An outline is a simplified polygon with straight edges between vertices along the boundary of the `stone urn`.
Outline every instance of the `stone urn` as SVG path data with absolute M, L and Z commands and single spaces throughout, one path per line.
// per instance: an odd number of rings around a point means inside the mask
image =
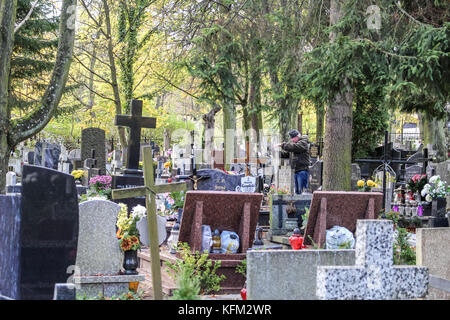
M 138 266 L 137 250 L 126 250 L 128 251 L 124 251 L 124 254 L 123 267 L 125 271 L 125 274 L 130 275 L 137 275 L 138 273 L 136 270 Z

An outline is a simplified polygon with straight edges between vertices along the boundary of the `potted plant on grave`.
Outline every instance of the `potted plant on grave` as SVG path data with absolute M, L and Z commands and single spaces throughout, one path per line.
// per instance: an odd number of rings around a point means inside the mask
M 73 170 L 71 173 L 72 176 L 74 176 L 75 182 L 81 183 L 81 180 L 84 174 L 84 170 Z
M 422 200 L 421 194 L 420 194 L 423 188 L 427 183 L 428 181 L 426 173 L 422 175 L 418 174 L 417 174 L 408 180 L 407 184 L 408 188 L 411 192 L 410 197 L 417 201 Z
M 377 187 L 377 185 L 374 181 L 369 179 L 369 180 L 366 181 L 361 179 L 357 181 L 357 185 L 358 191 L 363 192 L 371 192 L 371 191 L 373 187 Z
M 141 247 L 140 245 L 139 232 L 136 226 L 137 222 L 146 216 L 146 208 L 140 205 L 134 206 L 129 217 L 128 218 L 127 206 L 123 204 L 118 204 L 122 207 L 118 215 L 116 226 L 118 227 L 117 236 L 119 240 L 119 247 L 124 253 L 124 259 L 123 266 L 125 270 L 125 274 L 137 274 L 136 268 L 138 267 L 137 252 Z
M 431 223 L 430 227 L 448 227 L 448 221 L 446 217 L 446 196 L 450 194 L 450 188 L 445 181 L 442 181 L 439 175 L 435 175 L 430 178 L 427 184 L 425 184 L 421 192 L 421 194 L 427 202 L 432 202 L 432 216 L 430 221 Z
M 89 181 L 89 188 L 87 192 L 87 194 L 88 198 L 92 197 L 96 197 L 103 198 L 106 200 L 110 200 L 111 199 L 111 195 L 112 189 L 111 190 L 112 177 L 108 175 L 99 175 L 92 177 Z
M 178 216 L 177 217 L 177 221 L 173 228 L 175 229 L 173 230 L 178 230 L 180 226 L 184 204 L 184 191 L 179 191 L 177 192 L 172 192 L 168 195 L 172 200 L 171 209 L 172 209 L 177 212 Z

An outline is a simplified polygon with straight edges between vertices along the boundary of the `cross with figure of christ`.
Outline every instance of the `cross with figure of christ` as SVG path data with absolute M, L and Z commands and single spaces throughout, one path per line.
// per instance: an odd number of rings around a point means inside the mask
M 138 173 L 139 163 L 140 149 L 141 131 L 142 128 L 156 128 L 156 118 L 150 117 L 142 117 L 142 100 L 137 100 L 133 99 L 131 102 L 131 115 L 116 115 L 114 124 L 117 126 L 125 126 L 130 128 L 129 138 L 128 142 L 127 163 L 127 169 L 134 173 Z
M 154 178 L 152 152 L 151 146 L 144 146 L 143 149 L 144 186 L 138 187 L 112 190 L 112 200 L 145 196 L 146 202 L 150 249 L 153 296 L 155 300 L 162 300 L 162 288 L 160 262 L 160 258 L 158 242 L 158 235 L 156 211 L 156 194 L 171 192 L 187 191 L 187 186 L 185 182 L 154 185 Z

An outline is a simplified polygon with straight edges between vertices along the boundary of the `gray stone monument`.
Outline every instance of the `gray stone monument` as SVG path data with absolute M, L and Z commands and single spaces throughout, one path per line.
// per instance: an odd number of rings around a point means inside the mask
M 393 245 L 394 239 L 393 222 L 389 220 L 357 220 L 356 237 L 356 262 L 354 266 L 318 266 L 317 271 L 317 295 L 319 299 L 326 300 L 388 300 L 421 298 L 426 295 L 429 281 L 428 268 L 413 266 L 393 266 Z
M 76 265 L 79 269 L 79 274 L 74 277 L 74 282 L 77 286 L 77 294 L 95 298 L 100 293 L 107 297 L 128 292 L 129 288 L 129 282 L 142 281 L 146 278 L 142 275 L 119 275 L 123 259 L 116 233 L 116 224 L 117 216 L 120 210 L 120 206 L 113 202 L 105 200 L 92 200 L 84 202 L 79 205 L 80 211 L 80 224 L 78 246 L 76 261 Z
M 99 170 L 99 174 L 102 175 L 106 174 L 106 163 L 105 140 L 105 131 L 99 128 L 87 128 L 82 130 L 81 137 L 81 162 L 85 162 L 83 161 L 92 157 L 92 150 L 95 150 L 95 154 L 96 166 Z
M 137 222 L 136 226 L 139 231 L 141 244 L 145 246 L 149 246 L 149 242 L 148 225 L 147 217 L 145 217 L 141 219 L 141 220 Z M 160 245 L 166 240 L 167 236 L 166 224 L 166 220 L 163 216 L 157 215 L 158 233 L 158 245 Z

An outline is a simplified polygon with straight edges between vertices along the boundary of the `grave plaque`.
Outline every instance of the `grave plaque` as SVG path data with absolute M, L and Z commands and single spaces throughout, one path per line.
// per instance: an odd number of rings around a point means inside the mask
M 256 178 L 251 176 L 247 176 L 242 178 L 241 177 L 241 182 L 240 191 L 243 192 L 255 192 L 256 190 Z
M 312 145 L 310 148 L 310 157 L 313 158 L 318 158 L 319 154 L 319 147 L 316 145 Z
M 422 173 L 422 166 L 417 165 L 414 165 L 407 167 L 405 171 L 405 179 L 406 183 L 410 179 L 415 175 L 419 174 L 420 176 Z
M 36 166 L 24 165 L 23 170 L 20 239 L 21 252 L 20 265 L 20 293 L 21 299 L 40 299 L 51 300 L 53 296 L 55 283 L 65 283 L 68 278 L 67 268 L 74 265 L 77 251 L 78 233 L 78 202 L 76 185 L 73 176 L 59 172 L 55 170 Z

